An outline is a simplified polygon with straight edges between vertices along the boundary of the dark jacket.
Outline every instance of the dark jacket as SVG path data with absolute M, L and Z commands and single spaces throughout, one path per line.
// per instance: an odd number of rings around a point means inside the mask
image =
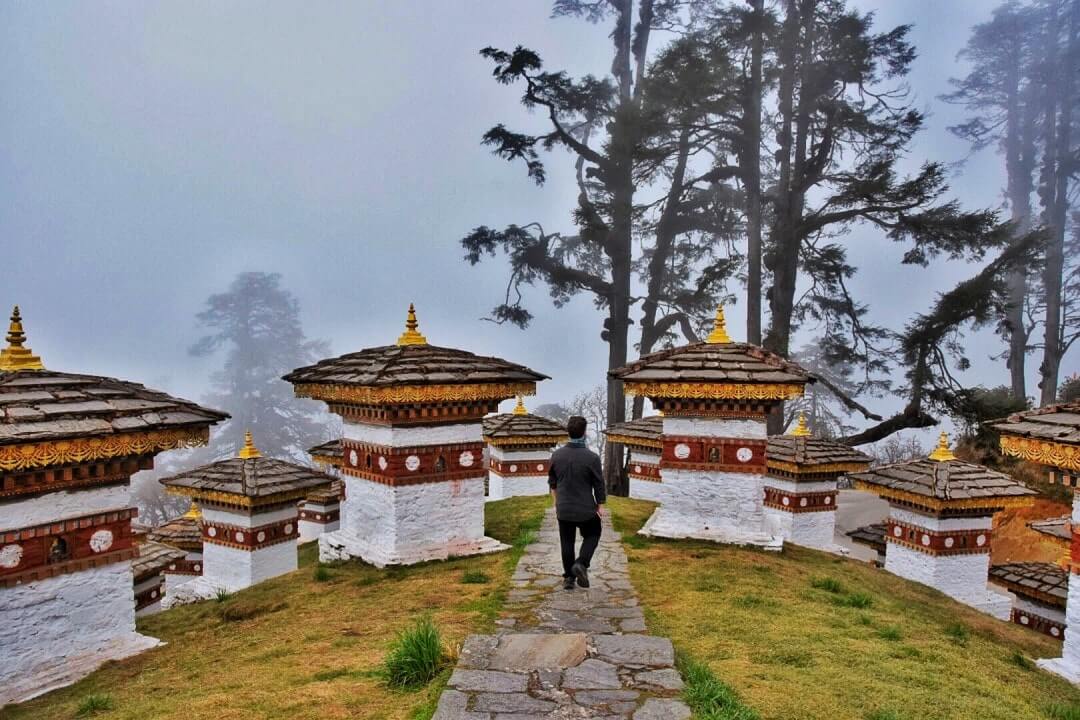
M 582 522 L 597 516 L 598 504 L 605 502 L 606 496 L 600 458 L 597 454 L 586 447 L 568 444 L 555 451 L 552 455 L 549 473 L 549 486 L 556 491 L 556 510 L 558 519 L 567 521 Z

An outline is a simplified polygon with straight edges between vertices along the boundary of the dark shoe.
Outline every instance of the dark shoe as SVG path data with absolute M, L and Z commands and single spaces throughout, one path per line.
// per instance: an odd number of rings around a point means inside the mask
M 575 586 L 575 580 L 573 576 L 564 578 L 563 588 L 566 590 L 573 590 Z
M 572 567 L 571 570 L 575 577 L 579 586 L 583 588 L 589 588 L 590 585 L 586 568 L 579 563 L 575 563 Z

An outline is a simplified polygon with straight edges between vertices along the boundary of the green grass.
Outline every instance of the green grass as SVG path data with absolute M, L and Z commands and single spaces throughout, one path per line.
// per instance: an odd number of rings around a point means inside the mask
M 718 679 L 708 665 L 692 660 L 680 652 L 677 661 L 677 665 L 683 676 L 685 684 L 683 698 L 691 708 L 697 720 L 760 720 L 758 713 L 744 704 L 732 688 Z
M 433 681 L 417 690 L 401 690 L 388 686 L 382 670 L 389 647 L 397 635 L 428 614 L 438 627 L 445 647 L 452 653 L 470 632 L 493 632 L 520 550 L 384 570 L 358 562 L 327 563 L 330 581 L 316 581 L 318 543 L 306 543 L 299 548 L 299 570 L 209 602 L 181 607 L 137 620 L 139 632 L 164 640 L 164 645 L 124 661 L 109 663 L 80 682 L 0 711 L 3 720 L 74 720 L 81 704 L 91 694 L 111 697 L 112 709 L 96 711 L 91 720 L 333 720 L 350 717 L 365 720 L 429 720 L 449 672 L 444 669 Z M 539 528 L 549 498 L 513 498 L 485 505 L 485 534 L 511 545 L 521 527 Z M 491 579 L 487 584 L 464 584 L 459 581 L 467 573 L 482 573 Z
M 313 575 L 313 580 L 316 582 L 327 582 L 332 578 L 332 574 L 328 568 L 320 563 L 314 568 Z
M 714 678 L 763 720 L 1080 720 L 1067 714 L 1080 706 L 1080 689 L 1042 670 L 1021 670 L 1013 654 L 1029 658 L 1060 657 L 1061 643 L 1021 626 L 996 620 L 927 587 L 900 578 L 855 560 L 789 545 L 777 554 L 701 542 L 651 539 L 645 547 L 624 541 L 631 576 L 653 634 L 669 636 L 680 651 L 708 668 Z M 642 501 L 611 498 L 610 507 L 615 527 L 625 538 L 633 536 L 656 506 Z M 726 717 L 706 715 L 695 705 L 697 718 Z
M 218 588 L 215 595 L 215 599 L 218 603 L 222 603 L 229 599 L 232 595 L 232 593 L 224 588 Z
M 80 703 L 76 712 L 76 717 L 86 717 L 98 714 L 113 709 L 114 703 L 110 695 L 96 693 L 86 696 Z
M 430 616 L 425 616 L 418 620 L 414 625 L 399 633 L 392 645 L 384 662 L 385 677 L 390 686 L 405 689 L 414 689 L 427 684 L 436 677 L 447 663 L 448 656 L 439 630 Z
M 461 584 L 485 584 L 490 582 L 491 578 L 484 572 L 476 570 L 470 570 L 463 573 L 461 577 Z
M 1046 717 L 1050 720 L 1080 720 L 1080 703 L 1071 703 L 1067 704 L 1061 703 L 1054 703 L 1047 706 L 1045 713 Z

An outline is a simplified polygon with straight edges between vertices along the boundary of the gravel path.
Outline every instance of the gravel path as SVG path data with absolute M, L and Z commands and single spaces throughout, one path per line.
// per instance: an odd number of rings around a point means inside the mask
M 542 718 L 588 718 L 650 720 L 687 720 L 691 710 L 678 698 L 684 683 L 675 667 L 671 640 L 647 635 L 645 621 L 627 571 L 627 559 L 607 516 L 604 520 L 602 540 L 591 565 L 589 589 L 564 590 L 554 509 L 548 511 L 535 543 L 528 545 L 513 575 L 507 606 L 497 624 L 500 628 L 495 635 L 472 635 L 464 643 L 457 666 L 441 698 L 433 720 L 532 720 Z

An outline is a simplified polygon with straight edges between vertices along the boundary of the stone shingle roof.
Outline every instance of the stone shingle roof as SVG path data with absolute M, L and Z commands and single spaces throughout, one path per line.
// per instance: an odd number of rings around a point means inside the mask
M 629 445 L 652 448 L 660 448 L 663 423 L 663 416 L 656 415 L 611 425 L 602 432 L 610 439 L 614 438 L 627 439 L 636 443 L 624 442 Z
M 1060 517 L 1037 520 L 1028 523 L 1028 527 L 1035 531 L 1066 543 L 1071 542 L 1070 515 L 1065 515 Z
M 138 582 L 150 576 L 160 573 L 171 563 L 184 558 L 186 553 L 182 550 L 167 545 L 152 541 L 147 541 L 139 544 L 139 557 L 131 562 L 135 582 Z
M 194 518 L 185 515 L 173 519 L 150 531 L 148 535 L 148 539 L 155 542 L 173 546 L 184 550 L 199 551 L 202 545 L 202 536 L 198 521 Z
M 568 439 L 566 429 L 558 423 L 547 418 L 531 414 L 504 413 L 483 417 L 483 436 L 489 440 L 497 440 L 501 438 L 517 438 L 534 437 L 543 442 L 549 442 L 553 445 Z
M 863 526 L 847 532 L 846 534 L 852 541 L 872 547 L 880 553 L 886 552 L 886 539 L 887 525 L 884 523 L 880 523 Z
M 170 487 L 189 491 L 184 494 L 218 493 L 255 498 L 267 498 L 271 496 L 288 494 L 297 491 L 311 490 L 323 486 L 329 487 L 334 481 L 333 477 L 307 467 L 268 457 L 226 459 L 161 480 L 162 484 Z
M 875 491 L 885 490 L 884 495 L 889 496 L 890 492 L 930 499 L 940 503 L 961 502 L 967 505 L 983 500 L 988 501 L 988 507 L 998 506 L 1002 500 L 1021 499 L 1038 494 L 1007 475 L 982 466 L 956 459 L 940 461 L 928 459 L 879 466 L 866 472 L 850 474 L 850 478 L 867 489 Z
M 77 438 L 103 438 L 126 433 L 188 428 L 199 429 L 226 419 L 228 415 L 138 384 L 106 377 L 38 370 L 30 371 L 0 372 L 0 446 Z
M 1080 446 L 1080 402 L 1048 406 L 1012 414 L 1006 418 L 990 422 L 991 427 L 1004 434 L 1041 440 L 1068 445 Z
M 526 367 L 497 358 L 478 356 L 466 351 L 425 345 L 394 345 L 371 348 L 322 361 L 310 366 L 299 368 L 284 376 L 286 381 L 296 384 L 316 384 L 378 387 L 459 384 L 533 383 L 548 377 Z
M 870 457 L 851 446 L 835 441 L 809 436 L 775 435 L 768 438 L 766 453 L 767 463 L 779 462 L 806 467 L 831 465 L 852 466 L 852 469 L 867 468 L 871 461 Z
M 626 382 L 658 383 L 685 383 L 788 384 L 801 385 L 814 380 L 807 371 L 775 354 L 756 346 L 743 343 L 711 343 L 701 342 L 649 354 L 625 366 L 610 371 L 608 375 Z
M 310 455 L 325 458 L 332 458 L 341 459 L 343 455 L 342 439 L 337 439 L 326 442 L 311 448 L 307 451 Z
M 1021 595 L 1033 596 L 1040 600 L 1053 602 L 1063 608 L 1066 604 L 1069 572 L 1051 563 L 1025 562 L 992 565 L 989 572 L 989 580 Z

